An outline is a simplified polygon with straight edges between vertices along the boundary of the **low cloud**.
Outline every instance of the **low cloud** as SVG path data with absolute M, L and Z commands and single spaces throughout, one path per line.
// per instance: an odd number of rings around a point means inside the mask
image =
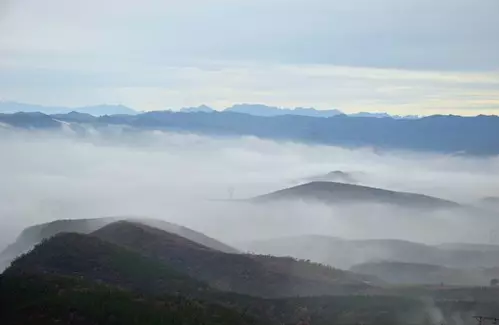
M 280 143 L 250 137 L 236 138 L 213 138 L 194 135 L 157 132 L 131 133 L 119 131 L 93 134 L 82 138 L 68 134 L 3 130 L 0 139 L 2 158 L 0 200 L 1 245 L 12 241 L 21 229 L 32 224 L 63 218 L 88 218 L 116 215 L 133 215 L 157 217 L 191 227 L 228 242 L 305 234 L 320 234 L 351 238 L 397 238 L 434 243 L 452 241 L 488 242 L 488 226 L 468 215 L 443 211 L 431 213 L 416 213 L 410 210 L 379 205 L 352 205 L 330 206 L 300 202 L 263 205 L 218 201 L 231 195 L 230 187 L 234 189 L 234 198 L 243 199 L 291 186 L 304 178 L 337 170 L 355 173 L 360 184 L 388 189 L 421 193 L 472 204 L 487 196 L 499 196 L 499 186 L 493 177 L 499 172 L 499 160 L 495 158 L 480 158 L 404 152 L 376 153 L 368 148 L 352 150 L 323 146 L 309 146 L 290 142 Z

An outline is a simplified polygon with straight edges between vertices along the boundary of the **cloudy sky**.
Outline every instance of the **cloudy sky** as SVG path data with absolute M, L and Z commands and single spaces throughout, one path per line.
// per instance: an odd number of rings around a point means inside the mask
M 400 114 L 499 114 L 499 0 L 159 0 L 94 0 L 78 1 L 56 0 L 0 0 L 0 99 L 42 104 L 75 106 L 105 103 L 121 103 L 139 110 L 167 109 L 206 104 L 220 109 L 235 103 L 259 103 L 287 107 L 304 106 L 322 109 L 337 108 L 346 112 L 367 111 L 383 111 Z

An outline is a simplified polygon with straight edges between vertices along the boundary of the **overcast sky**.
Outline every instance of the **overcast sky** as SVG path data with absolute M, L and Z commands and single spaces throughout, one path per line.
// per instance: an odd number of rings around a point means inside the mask
M 42 104 L 77 106 L 103 103 L 128 105 L 138 110 L 169 109 L 206 104 L 219 109 L 241 102 L 258 103 L 287 107 L 337 108 L 346 112 L 367 111 L 383 111 L 400 114 L 499 114 L 499 0 L 178 0 L 93 0 L 79 1 L 57 0 L 0 0 L 0 99 Z

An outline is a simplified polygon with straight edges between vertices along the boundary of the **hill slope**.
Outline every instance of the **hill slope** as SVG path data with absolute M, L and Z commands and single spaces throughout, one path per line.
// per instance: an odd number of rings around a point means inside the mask
M 438 257 L 433 247 L 421 244 L 398 240 L 349 240 L 327 236 L 315 235 L 304 235 L 241 243 L 241 247 L 249 251 L 261 254 L 269 254 L 277 256 L 292 256 L 296 258 L 309 259 L 313 261 L 330 265 L 344 269 L 348 269 L 354 265 L 374 260 L 392 260 L 412 262 L 423 262 L 436 261 Z
M 146 257 L 88 235 L 64 233 L 42 242 L 31 252 L 17 260 L 0 278 L 0 319 L 2 324 L 13 325 L 28 324 L 39 325 L 63 323 L 80 325 L 101 324 L 242 324 L 308 324 L 312 325 L 355 324 L 389 325 L 394 324 L 432 324 L 436 321 L 428 307 L 419 297 L 429 293 L 426 289 L 403 288 L 392 291 L 389 296 L 379 295 L 349 295 L 276 299 L 264 299 L 208 290 L 205 285 L 175 272 L 158 260 Z M 433 306 L 442 312 L 439 320 L 451 325 L 459 325 L 455 320 L 472 311 L 489 314 L 498 308 L 497 290 L 461 288 L 457 291 L 435 291 L 431 293 Z M 193 243 L 191 248 L 230 256 Z M 186 238 L 171 238 L 172 244 L 184 245 Z M 118 227 L 130 226 L 128 222 L 119 222 L 102 228 Z M 181 295 L 172 296 L 163 294 L 176 292 Z M 383 292 L 381 288 L 372 288 L 374 292 Z M 138 224 L 140 228 L 146 229 L 150 227 Z M 192 295 L 198 299 L 187 298 Z M 261 281 L 263 287 L 267 282 Z
M 138 253 L 102 240 L 94 236 L 72 233 L 62 233 L 45 240 L 39 244 L 30 252 L 16 259 L 4 273 L 8 275 L 13 273 L 46 274 L 72 276 L 115 285 L 143 293 L 163 294 L 168 293 L 187 293 L 210 289 L 207 285 L 175 271 L 159 261 L 145 257 Z
M 456 244 L 434 246 L 399 240 L 382 239 L 362 240 L 353 240 L 317 235 L 304 235 L 241 243 L 240 248 L 244 250 L 260 254 L 269 254 L 277 256 L 291 256 L 297 258 L 306 259 L 344 269 L 348 269 L 357 264 L 381 261 L 390 261 L 406 263 L 430 264 L 442 266 L 449 268 L 466 269 L 476 266 L 490 268 L 499 266 L 499 249 L 495 246 L 488 245 Z
M 73 232 L 77 233 L 88 234 L 110 223 L 120 220 L 130 220 L 141 223 L 148 224 L 166 231 L 175 233 L 206 246 L 226 252 L 237 253 L 237 250 L 212 238 L 188 228 L 161 220 L 148 218 L 130 217 L 107 217 L 109 218 L 78 219 L 58 220 L 29 227 L 22 231 L 14 243 L 5 248 L 0 254 L 0 271 L 7 267 L 11 260 L 29 250 L 35 245 L 41 241 L 62 232 Z
M 268 322 L 257 321 L 237 311 L 217 305 L 193 300 L 184 297 L 176 296 L 148 297 L 102 283 L 91 282 L 81 278 L 36 274 L 9 273 L 0 277 L 0 314 L 2 325 L 45 325 L 62 324 L 85 325 L 106 325 L 110 324 L 131 325 L 179 324 L 192 325 L 202 324 L 211 325 L 229 325 L 238 324 L 245 325 L 268 324 Z
M 441 199 L 424 195 L 386 190 L 382 189 L 350 184 L 333 182 L 312 182 L 305 184 L 296 186 L 260 196 L 253 199 L 254 202 L 264 202 L 284 200 L 294 200 L 298 199 L 305 200 L 314 200 L 329 204 L 354 202 L 352 203 L 381 203 L 413 208 L 427 209 L 444 208 L 458 208 L 459 204 Z
M 451 285 L 476 285 L 488 286 L 490 278 L 487 278 L 478 271 L 453 269 L 437 265 L 412 263 L 407 263 L 388 261 L 375 262 L 365 263 L 353 266 L 350 270 L 357 273 L 369 275 L 377 277 L 388 283 L 399 285 L 401 284 L 408 285 L 438 285 L 442 284 Z
M 178 271 L 185 273 L 192 277 L 206 282 L 213 287 L 220 290 L 267 297 L 275 297 L 305 295 L 337 294 L 362 290 L 368 287 L 366 278 L 347 272 L 307 262 L 294 260 L 290 258 L 281 258 L 236 254 L 229 254 L 214 250 L 198 244 L 176 235 L 143 225 L 127 222 L 115 222 L 96 231 L 92 234 L 104 240 L 138 251 L 147 256 L 157 258 Z

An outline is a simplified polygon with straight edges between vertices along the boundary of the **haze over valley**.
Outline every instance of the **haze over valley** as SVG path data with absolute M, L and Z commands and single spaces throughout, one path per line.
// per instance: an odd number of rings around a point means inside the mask
M 0 325 L 495 325 L 499 316 L 499 0 L 445 0 L 157 0 L 129 1 L 0 0 Z

